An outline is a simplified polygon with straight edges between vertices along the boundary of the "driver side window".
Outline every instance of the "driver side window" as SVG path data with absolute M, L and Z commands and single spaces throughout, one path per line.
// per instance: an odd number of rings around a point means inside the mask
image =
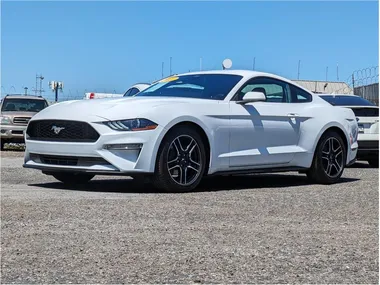
M 277 102 L 282 103 L 290 102 L 290 89 L 288 84 L 279 80 L 274 79 L 265 77 L 259 77 L 251 79 L 247 82 L 245 86 L 239 91 L 235 97 L 235 100 L 242 100 L 242 99 L 246 93 L 251 91 L 258 92 L 262 92 L 266 97 L 266 102 Z

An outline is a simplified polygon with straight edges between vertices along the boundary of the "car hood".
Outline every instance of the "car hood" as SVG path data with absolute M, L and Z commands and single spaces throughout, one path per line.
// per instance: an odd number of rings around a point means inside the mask
M 145 114 L 160 106 L 167 105 L 192 104 L 212 104 L 218 101 L 212 100 L 187 98 L 171 97 L 128 97 L 126 98 L 116 99 L 112 98 L 106 99 L 84 100 L 70 101 L 63 102 L 52 105 L 35 115 L 32 120 L 43 120 L 48 119 L 57 120 L 61 119 L 66 120 L 93 121 L 93 122 L 100 121 L 103 119 L 110 120 L 114 120 L 132 118 L 136 118 Z

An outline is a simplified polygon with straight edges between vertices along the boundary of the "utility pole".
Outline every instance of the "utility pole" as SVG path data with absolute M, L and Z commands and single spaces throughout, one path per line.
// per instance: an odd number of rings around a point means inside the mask
M 326 67 L 326 83 L 328 80 L 328 67 Z
M 172 57 L 170 57 L 170 74 L 168 75 L 172 75 Z
M 255 58 L 254 56 L 253 63 L 253 70 L 255 70 Z
M 299 60 L 298 63 L 298 74 L 297 78 L 299 81 L 300 73 L 300 66 L 301 60 Z
M 162 73 L 161 78 L 165 77 L 164 76 L 164 62 L 162 62 Z
M 202 57 L 200 57 L 200 71 L 202 71 Z
M 339 81 L 339 76 L 338 63 L 337 66 L 337 81 Z

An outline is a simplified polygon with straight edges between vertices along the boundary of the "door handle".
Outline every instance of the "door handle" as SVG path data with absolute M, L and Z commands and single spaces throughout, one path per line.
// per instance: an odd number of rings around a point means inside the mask
M 290 113 L 289 112 L 288 117 L 299 117 L 299 115 L 295 113 Z

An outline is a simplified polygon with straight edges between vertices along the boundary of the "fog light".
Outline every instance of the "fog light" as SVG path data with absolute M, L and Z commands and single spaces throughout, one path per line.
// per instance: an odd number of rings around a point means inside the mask
M 109 150 L 140 150 L 142 148 L 142 144 L 107 144 L 102 146 L 104 147 L 102 148 Z
M 6 133 L 6 130 L 5 129 L 1 129 L 1 133 L 4 134 Z

